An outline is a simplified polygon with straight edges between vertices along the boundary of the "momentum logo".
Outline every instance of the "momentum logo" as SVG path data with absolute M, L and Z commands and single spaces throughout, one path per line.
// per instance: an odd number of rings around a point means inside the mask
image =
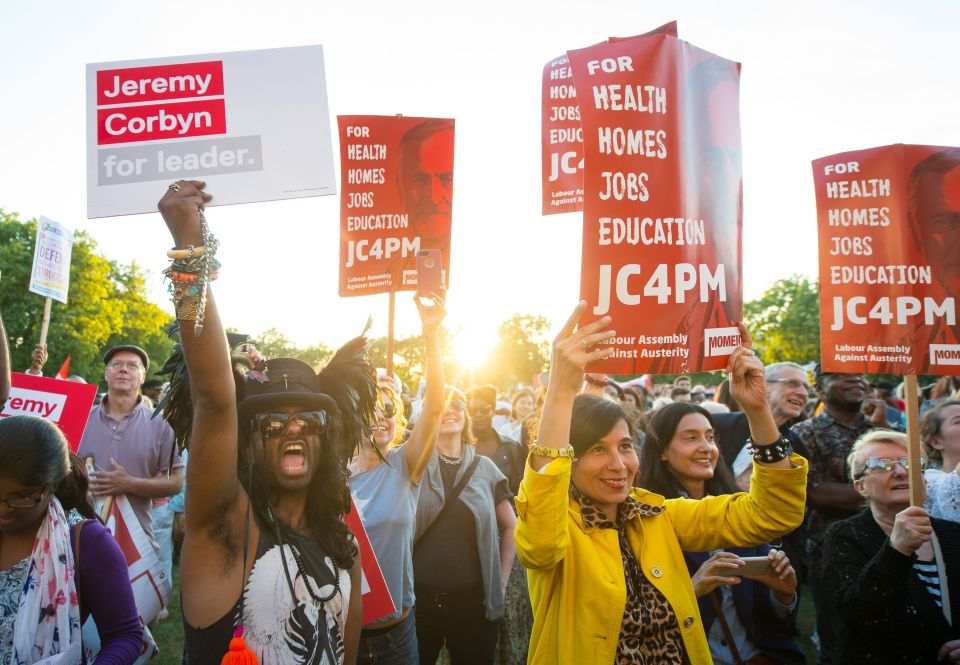
M 960 365 L 960 345 L 954 344 L 930 344 L 930 365 Z
M 704 334 L 705 357 L 714 357 L 728 355 L 732 353 L 734 349 L 742 343 L 742 339 L 738 328 L 734 327 L 705 329 Z

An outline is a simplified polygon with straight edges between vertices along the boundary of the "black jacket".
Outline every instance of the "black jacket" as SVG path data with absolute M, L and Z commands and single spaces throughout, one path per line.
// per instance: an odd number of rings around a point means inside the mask
M 937 662 L 937 653 L 943 644 L 960 636 L 960 524 L 936 519 L 931 520 L 941 546 L 946 567 L 953 618 L 953 627 L 948 623 L 932 595 L 922 586 L 912 568 L 916 556 L 906 556 L 894 549 L 869 510 L 831 525 L 826 533 L 823 555 L 824 592 L 835 605 L 840 621 L 837 651 L 832 662 L 876 664 L 932 664 Z

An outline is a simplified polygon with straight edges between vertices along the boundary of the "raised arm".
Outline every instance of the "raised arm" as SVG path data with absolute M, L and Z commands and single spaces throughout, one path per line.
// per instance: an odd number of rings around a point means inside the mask
M 776 443 L 781 437 L 768 402 L 766 381 L 762 362 L 752 350 L 752 342 L 749 332 L 741 322 L 738 326 L 743 341 L 742 345 L 736 348 L 729 358 L 727 368 L 731 394 L 746 414 L 751 432 L 751 439 L 756 446 L 763 446 Z M 795 466 L 788 458 L 772 463 L 757 462 L 771 468 L 789 469 Z
M 561 457 L 545 468 L 552 458 L 530 453 L 515 503 L 517 514 L 515 541 L 516 555 L 527 569 L 548 570 L 559 564 L 565 556 L 569 545 L 568 517 L 566 509 L 571 472 L 571 457 Z M 549 381 L 536 444 L 545 448 L 565 449 L 569 447 L 570 424 L 574 400 L 582 386 L 585 366 L 592 361 L 607 357 L 614 351 L 608 346 L 594 348 L 597 344 L 613 336 L 615 331 L 605 329 L 611 318 L 605 317 L 579 329 L 575 328 L 587 304 L 581 301 L 554 341 Z
M 553 342 L 550 376 L 539 428 L 538 443 L 541 447 L 563 449 L 569 446 L 570 423 L 574 399 L 581 390 L 586 365 L 590 362 L 608 357 L 614 350 L 608 346 L 596 348 L 597 344 L 615 335 L 615 330 L 605 330 L 612 320 L 608 315 L 581 328 L 576 327 L 586 307 L 585 301 L 581 301 Z M 538 470 L 552 458 L 532 454 L 530 463 L 534 470 Z
M 446 314 L 444 297 L 442 293 L 431 293 L 432 304 L 426 303 L 420 298 L 415 296 L 414 300 L 420 315 L 426 347 L 426 390 L 420 415 L 404 448 L 404 453 L 411 479 L 414 483 L 418 483 L 436 446 L 440 420 L 444 409 L 445 393 L 443 363 L 440 347 L 440 326 Z
M 187 481 L 190 486 L 185 512 L 187 533 L 204 531 L 237 505 L 241 490 L 237 476 L 237 418 L 234 381 L 226 338 L 211 289 L 208 284 L 202 331 L 196 336 L 194 325 L 195 314 L 187 301 L 177 308 L 181 342 L 189 371 L 193 410 L 193 425 Z M 203 247 L 204 235 L 201 226 L 201 209 L 213 197 L 203 191 L 204 183 L 200 181 L 178 181 L 179 192 L 172 184 L 160 201 L 158 207 L 172 235 L 175 248 Z

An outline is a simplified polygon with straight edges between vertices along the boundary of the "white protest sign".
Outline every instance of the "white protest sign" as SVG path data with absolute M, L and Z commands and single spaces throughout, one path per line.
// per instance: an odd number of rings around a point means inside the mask
M 153 212 L 166 184 L 181 179 L 204 179 L 215 198 L 210 205 L 220 205 L 336 194 L 336 187 L 322 46 L 307 46 L 275 49 L 88 64 L 86 84 L 88 218 Z
M 72 231 L 57 222 L 41 216 L 38 222 L 34 256 L 29 291 L 45 297 L 51 298 L 65 304 L 69 287 L 69 276 L 72 246 Z

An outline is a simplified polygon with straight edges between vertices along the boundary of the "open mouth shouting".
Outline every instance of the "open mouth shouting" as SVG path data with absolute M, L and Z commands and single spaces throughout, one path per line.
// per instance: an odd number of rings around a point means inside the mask
M 281 454 L 281 468 L 284 475 L 291 476 L 299 476 L 304 474 L 307 468 L 306 447 L 304 442 L 300 440 L 293 440 L 284 444 Z

